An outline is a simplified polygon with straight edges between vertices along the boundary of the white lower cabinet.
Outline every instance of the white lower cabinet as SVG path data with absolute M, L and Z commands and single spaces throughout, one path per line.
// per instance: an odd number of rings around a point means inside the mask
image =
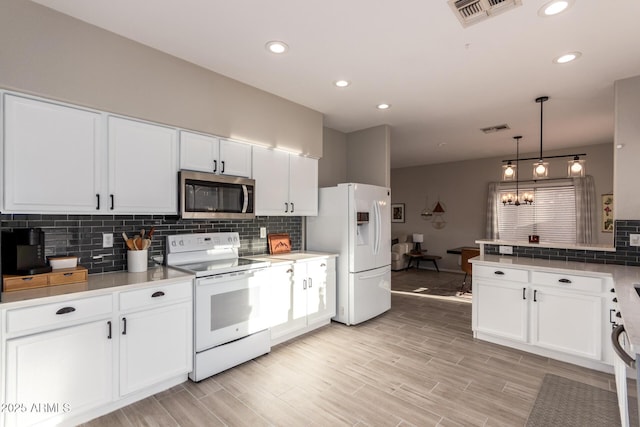
M 5 427 L 40 425 L 76 425 L 163 390 L 186 380 L 192 366 L 192 280 L 161 284 L 151 283 L 130 291 L 113 292 L 91 297 L 66 296 L 54 302 L 25 304 L 0 310 L 3 338 L 1 345 L 6 356 L 1 367 L 4 386 L 0 390 L 0 402 L 20 405 L 2 413 L 1 425 Z
M 473 265 L 473 293 L 472 324 L 475 337 L 573 363 L 603 370 L 603 366 L 611 364 L 610 352 L 606 351 L 608 340 L 607 326 L 609 322 L 607 304 L 606 279 L 599 277 L 580 276 L 561 272 L 551 273 L 520 269 L 504 268 L 496 263 L 496 265 Z
M 304 260 L 295 260 L 292 264 L 274 265 L 268 269 L 270 282 L 269 289 L 271 313 L 271 320 L 270 324 L 272 345 L 278 344 L 327 324 L 335 314 L 336 302 L 335 257 L 329 257 Z M 286 254 L 277 256 L 287 259 Z
M 191 314 L 191 302 L 186 302 L 165 307 L 128 314 L 120 319 L 121 330 L 120 343 L 120 396 L 126 395 L 180 374 L 191 371 L 192 360 L 191 341 L 189 333 L 190 329 L 189 325 L 192 321 Z
M 112 398 L 113 355 L 114 341 L 108 338 L 108 319 L 8 340 L 6 344 L 6 394 L 3 402 L 22 406 L 16 411 L 4 411 L 5 426 L 27 426 L 38 424 L 56 425 L 72 415 L 92 410 L 110 402 Z

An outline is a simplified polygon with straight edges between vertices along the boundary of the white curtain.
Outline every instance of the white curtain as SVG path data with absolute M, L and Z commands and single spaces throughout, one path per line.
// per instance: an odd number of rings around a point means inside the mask
M 595 206 L 596 200 L 595 187 L 595 183 L 592 175 L 579 178 L 574 178 L 573 181 L 575 189 L 576 207 L 576 243 L 581 244 L 589 244 L 593 242 L 594 229 L 595 223 Z
M 498 214 L 498 204 L 499 192 L 498 183 L 493 182 L 488 184 L 487 211 L 486 218 L 487 216 L 486 229 L 486 239 L 499 239 Z

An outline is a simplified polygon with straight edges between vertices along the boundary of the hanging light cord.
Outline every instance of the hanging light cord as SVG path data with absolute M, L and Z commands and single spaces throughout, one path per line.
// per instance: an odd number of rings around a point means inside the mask
M 518 174 L 519 168 L 519 140 L 523 137 L 521 136 L 515 136 L 514 138 L 516 141 L 516 187 L 515 200 L 515 204 L 516 206 L 520 205 L 519 198 L 519 178 Z

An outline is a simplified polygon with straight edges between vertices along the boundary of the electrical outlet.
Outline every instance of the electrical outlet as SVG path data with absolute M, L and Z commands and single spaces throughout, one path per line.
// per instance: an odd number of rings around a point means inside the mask
M 266 228 L 267 227 L 260 227 L 260 238 L 265 238 L 267 237 Z
M 630 234 L 630 240 L 629 245 L 632 246 L 640 246 L 640 234 Z
M 511 246 L 499 246 L 499 253 L 502 254 L 513 254 L 513 247 Z
M 105 248 L 112 248 L 114 242 L 112 233 L 103 233 L 102 237 L 103 237 L 102 243 L 102 247 Z

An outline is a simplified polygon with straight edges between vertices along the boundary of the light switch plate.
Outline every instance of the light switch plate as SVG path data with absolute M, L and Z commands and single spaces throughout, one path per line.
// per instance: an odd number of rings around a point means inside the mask
M 260 227 L 260 238 L 265 238 L 267 237 L 266 232 L 266 227 Z
M 502 254 L 513 254 L 513 247 L 511 246 L 499 246 L 499 253 Z
M 630 240 L 629 245 L 632 246 L 640 246 L 640 234 L 630 234 Z
M 105 248 L 112 248 L 114 240 L 113 239 L 113 234 L 111 233 L 103 233 L 103 238 L 102 247 Z

